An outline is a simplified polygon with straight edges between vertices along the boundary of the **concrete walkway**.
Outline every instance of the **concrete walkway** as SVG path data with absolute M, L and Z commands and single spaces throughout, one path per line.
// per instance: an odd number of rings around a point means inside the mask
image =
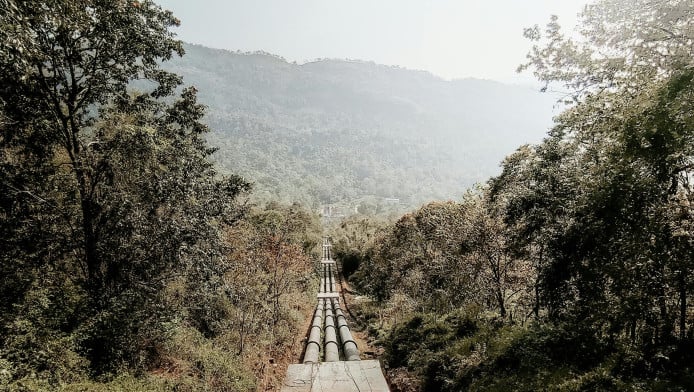
M 294 364 L 289 366 L 281 392 L 319 392 L 323 391 L 338 392 L 390 392 L 384 377 L 378 360 L 363 360 L 357 361 L 323 362 L 315 364 Z
M 358 348 L 349 330 L 346 319 L 341 310 L 335 276 L 336 268 L 335 262 L 332 258 L 330 241 L 326 238 L 323 245 L 323 255 L 321 263 L 322 273 L 316 309 L 305 349 L 303 363 L 289 365 L 281 392 L 320 392 L 324 391 L 339 392 L 390 392 L 378 360 L 361 360 Z

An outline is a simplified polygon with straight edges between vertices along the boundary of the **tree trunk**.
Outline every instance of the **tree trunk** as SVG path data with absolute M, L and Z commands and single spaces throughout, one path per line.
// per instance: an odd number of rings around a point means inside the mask
M 75 166 L 75 173 L 78 184 L 82 220 L 84 255 L 87 273 L 86 280 L 86 285 L 92 297 L 92 300 L 97 300 L 102 296 L 104 285 L 97 247 L 98 239 L 97 230 L 94 224 L 97 212 L 96 207 L 87 188 L 88 179 L 82 168 Z
M 535 303 L 533 306 L 533 311 L 535 314 L 535 320 L 539 320 L 540 318 L 540 283 L 536 281 L 535 284 Z
M 679 324 L 680 330 L 679 336 L 680 340 L 684 340 L 686 336 L 686 324 L 687 302 L 687 290 L 686 286 L 685 271 L 680 271 L 679 282 L 680 307 Z
M 534 290 L 535 297 L 534 301 L 534 305 L 533 309 L 536 320 L 539 320 L 540 298 L 540 270 L 543 265 L 544 249 L 544 243 L 540 247 L 539 258 L 535 273 L 536 273 L 535 279 Z
M 504 319 L 506 316 L 506 311 L 504 298 L 502 290 L 499 287 L 497 290 L 497 300 L 499 308 L 501 318 Z

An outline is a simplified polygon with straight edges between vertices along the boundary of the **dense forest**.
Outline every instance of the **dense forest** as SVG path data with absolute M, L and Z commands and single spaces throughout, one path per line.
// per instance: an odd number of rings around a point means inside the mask
M 358 311 L 372 333 L 379 336 L 396 390 L 455 391 L 694 391 L 694 206 L 694 29 L 694 7 L 691 1 L 604 0 L 589 4 L 582 15 L 582 38 L 568 39 L 554 18 L 543 28 L 529 28 L 525 35 L 536 44 L 521 69 L 531 69 L 542 82 L 569 88 L 574 104 L 557 117 L 555 126 L 541 143 L 522 146 L 504 160 L 501 173 L 456 201 L 430 203 L 392 223 L 354 216 L 333 228 L 337 252 L 354 287 L 374 300 L 361 303 Z
M 212 157 L 222 170 L 244 175 L 255 183 L 254 197 L 264 200 L 298 201 L 314 208 L 327 203 L 342 205 L 347 212 L 359 207 L 376 211 L 384 198 L 399 198 L 406 210 L 428 201 L 460 197 L 464 189 L 498 173 L 500 161 L 520 144 L 538 142 L 551 124 L 552 111 L 558 97 L 529 88 L 473 79 L 445 81 L 428 73 L 358 61 L 322 60 L 297 65 L 266 53 L 238 53 L 185 44 L 186 56 L 164 63 L 163 67 L 182 76 L 184 81 L 199 88 L 199 100 L 210 108 L 204 121 L 214 130 L 206 136 L 211 144 L 221 148 Z
M 214 151 L 205 141 L 204 109 L 197 101 L 195 87 L 179 88 L 181 77 L 161 69 L 159 64 L 184 51 L 169 29 L 180 21 L 151 1 L 85 1 L 60 0 L 37 2 L 0 0 L 0 299 L 0 390 L 129 390 L 264 390 L 279 385 L 285 369 L 272 367 L 292 360 L 301 349 L 297 340 L 311 306 L 309 294 L 317 283 L 312 269 L 322 231 L 316 214 L 298 205 L 249 204 L 251 185 L 238 175 L 220 175 L 209 158 Z M 151 89 L 139 91 L 128 87 L 144 79 Z

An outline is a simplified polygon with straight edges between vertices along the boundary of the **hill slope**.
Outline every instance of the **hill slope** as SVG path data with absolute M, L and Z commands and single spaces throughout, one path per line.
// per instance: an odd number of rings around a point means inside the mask
M 379 209 L 380 200 L 386 197 L 399 198 L 406 206 L 414 206 L 431 199 L 454 198 L 476 182 L 484 180 L 496 172 L 501 159 L 521 144 L 539 141 L 550 125 L 554 98 L 528 88 L 472 79 L 446 81 L 428 73 L 358 61 L 324 60 L 298 65 L 265 53 L 237 53 L 186 44 L 187 56 L 165 63 L 164 67 L 184 76 L 184 82 L 198 87 L 200 101 L 209 106 L 207 121 L 214 130 L 209 138 L 212 144 L 221 148 L 215 156 L 221 168 L 244 175 L 256 182 L 256 194 L 262 198 L 304 202 L 314 206 L 325 203 L 344 203 L 361 204 L 363 208 Z

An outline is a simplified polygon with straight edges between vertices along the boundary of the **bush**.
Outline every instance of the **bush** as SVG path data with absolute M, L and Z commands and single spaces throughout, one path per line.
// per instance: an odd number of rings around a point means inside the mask
M 460 312 L 456 312 L 442 316 L 437 316 L 433 314 L 417 314 L 393 329 L 385 342 L 386 352 L 385 360 L 393 367 L 407 366 L 411 370 L 424 368 L 429 361 L 432 354 L 443 350 L 457 340 L 471 336 L 477 332 L 479 328 L 476 320 Z
M 177 379 L 176 390 L 183 391 L 193 391 L 202 389 L 209 390 L 252 391 L 254 387 L 254 377 L 246 371 L 240 358 L 222 347 L 218 347 L 214 342 L 206 338 L 199 332 L 192 328 L 180 327 L 165 348 L 164 356 L 169 358 L 171 362 L 167 367 L 174 370 L 179 377 Z
M 3 344 L 0 348 L 0 386 L 4 382 L 7 386 L 14 380 L 30 377 L 40 377 L 52 385 L 84 379 L 88 373 L 89 361 L 81 355 L 77 335 L 69 332 L 81 308 L 83 293 L 68 281 L 62 282 L 60 287 L 54 287 L 50 274 L 46 274 L 44 281 L 35 283 L 27 292 L 22 303 L 17 306 L 15 318 L 5 326 L 8 335 L 2 339 Z

